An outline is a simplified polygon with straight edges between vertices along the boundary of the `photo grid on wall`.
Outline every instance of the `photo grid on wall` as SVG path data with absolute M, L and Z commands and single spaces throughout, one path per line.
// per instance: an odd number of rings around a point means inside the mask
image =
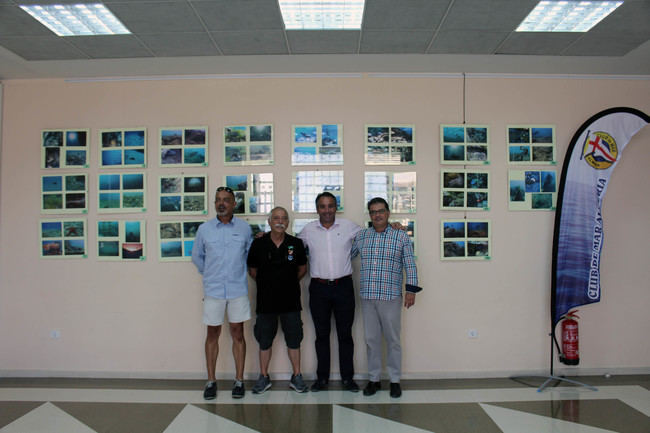
M 190 261 L 191 257 L 194 240 L 199 227 L 205 220 L 173 220 L 169 221 L 158 221 L 158 243 L 159 261 Z
M 557 185 L 557 174 L 556 170 L 546 170 L 528 169 L 526 170 L 509 170 L 508 178 L 509 198 L 509 211 L 518 211 L 555 210 L 556 206 L 558 186 Z
M 270 212 L 274 205 L 274 192 L 273 173 L 255 173 L 257 174 L 224 175 L 224 184 L 228 187 L 232 189 L 235 196 L 235 206 L 234 213 L 246 215 L 251 214 L 261 214 L 266 215 Z
M 138 172 L 134 173 L 102 173 L 98 174 L 98 213 L 137 213 L 146 211 L 146 177 L 144 172 Z
M 40 257 L 45 258 L 69 259 L 82 258 L 87 258 L 87 218 L 59 218 L 57 219 L 42 219 L 39 223 L 40 251 Z
M 146 257 L 146 233 L 145 228 L 146 222 L 143 220 L 106 220 L 102 219 L 97 221 L 97 255 L 99 260 L 145 261 Z
M 129 129 L 104 129 L 99 131 L 99 143 L 100 153 L 99 164 L 100 168 L 145 168 L 147 162 L 146 157 L 147 139 L 146 128 L 133 128 Z
M 440 157 L 441 164 L 453 164 L 462 165 L 481 164 L 486 165 L 490 163 L 489 154 L 489 127 L 486 125 L 473 125 L 456 124 L 452 125 L 440 125 L 440 142 L 441 146 Z
M 486 219 L 443 219 L 441 223 L 441 260 L 489 260 L 491 257 L 491 221 Z
M 161 215 L 208 215 L 207 200 L 207 175 L 203 174 L 199 175 L 189 175 L 181 174 L 179 175 L 166 175 L 160 176 L 158 184 L 159 188 L 159 193 L 158 210 Z
M 294 125 L 292 128 L 292 165 L 343 165 L 343 128 L 342 124 L 320 124 L 316 125 Z
M 87 168 L 89 159 L 89 129 L 61 129 L 59 130 L 45 130 L 41 131 L 41 168 L 47 169 L 66 168 Z
M 489 172 L 482 170 L 444 169 L 441 172 L 441 210 L 489 210 L 490 206 L 489 197 Z
M 337 209 L 339 212 L 344 210 L 343 198 L 344 180 L 344 170 L 338 170 L 336 171 L 301 171 L 293 172 L 292 191 L 292 208 L 293 212 L 302 213 L 316 213 L 315 199 L 319 193 L 327 191 L 335 196 L 337 203 Z
M 556 155 L 555 125 L 507 125 L 508 154 L 508 163 L 514 165 L 553 165 L 557 164 Z
M 365 196 L 364 209 L 367 211 L 365 204 L 374 197 L 380 197 L 385 199 L 388 203 L 392 214 L 403 213 L 416 213 L 416 172 L 390 172 L 386 171 L 378 172 L 365 172 Z
M 410 165 L 415 164 L 415 125 L 365 125 L 365 163 L 368 165 Z
M 86 214 L 88 211 L 88 183 L 86 174 L 63 174 L 59 175 L 45 175 L 41 176 L 41 213 L 46 214 L 70 214 L 74 213 L 81 214 Z
M 274 152 L 273 145 L 273 126 L 269 124 L 263 124 L 259 125 L 238 125 L 226 126 L 224 129 L 224 165 L 228 166 L 235 165 L 271 165 L 274 163 L 273 156 Z
M 208 128 L 204 126 L 196 127 L 166 127 L 160 129 L 159 146 L 160 158 L 159 165 L 162 167 L 177 167 L 208 166 Z

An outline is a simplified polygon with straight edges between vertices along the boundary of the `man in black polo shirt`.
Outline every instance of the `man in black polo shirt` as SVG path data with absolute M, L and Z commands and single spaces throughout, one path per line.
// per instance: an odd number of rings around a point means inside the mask
M 254 240 L 250 249 L 247 262 L 250 275 L 257 283 L 257 304 L 256 309 L 257 317 L 254 329 L 254 335 L 260 346 L 260 367 L 261 373 L 253 389 L 253 394 L 260 394 L 272 387 L 268 371 L 272 350 L 272 344 L 277 331 L 279 318 L 283 330 L 293 371 L 290 383 L 290 387 L 300 393 L 307 391 L 300 369 L 300 346 L 303 336 L 301 316 L 301 291 L 299 282 L 306 272 L 306 255 L 302 240 L 285 233 L 289 223 L 288 211 L 281 207 L 277 207 L 272 210 L 268 220 L 272 231 Z

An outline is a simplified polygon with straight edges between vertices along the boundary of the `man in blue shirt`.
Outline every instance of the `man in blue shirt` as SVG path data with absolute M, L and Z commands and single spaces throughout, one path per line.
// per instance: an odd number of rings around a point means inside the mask
M 232 398 L 242 398 L 245 393 L 243 381 L 246 347 L 243 330 L 243 323 L 251 317 L 248 293 L 246 260 L 252 240 L 252 232 L 248 223 L 233 216 L 236 201 L 233 191 L 227 187 L 220 187 L 216 189 L 215 206 L 217 217 L 202 224 L 197 231 L 192 251 L 192 260 L 203 278 L 204 298 L 204 307 L 203 322 L 208 326 L 205 347 L 208 380 L 204 392 L 204 399 L 209 400 L 216 398 L 216 381 L 215 374 L 217 357 L 219 350 L 218 341 L 227 311 L 231 337 L 233 342 L 232 348 L 236 370 L 235 382 L 232 391 Z
M 410 308 L 415 302 L 415 294 L 422 289 L 418 286 L 417 272 L 411 240 L 403 230 L 395 229 L 388 224 L 390 214 L 387 201 L 377 196 L 368 202 L 368 208 L 373 227 L 362 230 L 356 235 L 351 252 L 352 257 L 361 255 L 360 287 L 361 307 L 363 316 L 368 363 L 369 381 L 363 393 L 367 396 L 375 394 L 380 388 L 380 378 L 382 363 L 382 336 L 386 340 L 387 352 L 387 368 L 390 379 L 390 396 L 396 398 L 401 396 L 400 378 L 401 374 L 401 345 L 400 341 L 403 271 L 406 270 L 406 292 L 403 303 L 406 308 Z

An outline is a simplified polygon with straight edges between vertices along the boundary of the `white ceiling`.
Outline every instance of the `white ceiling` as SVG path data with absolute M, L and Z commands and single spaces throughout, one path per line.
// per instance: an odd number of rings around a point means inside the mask
M 384 72 L 389 73 L 465 73 L 650 75 L 650 0 L 628 0 L 611 15 L 587 33 L 515 33 L 514 29 L 536 4 L 538 0 L 367 0 L 361 31 L 288 31 L 284 29 L 277 0 L 106 0 L 102 2 L 132 31 L 133 35 L 111 36 L 58 37 L 19 8 L 17 4 L 36 3 L 77 3 L 81 0 L 0 0 L 0 79 L 122 77 L 235 74 L 338 73 Z

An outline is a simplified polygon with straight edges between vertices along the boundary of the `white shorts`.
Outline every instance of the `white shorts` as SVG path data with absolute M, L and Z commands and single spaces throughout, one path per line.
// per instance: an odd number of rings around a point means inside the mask
M 251 319 L 250 302 L 247 294 L 240 297 L 228 300 L 224 299 L 219 299 L 207 296 L 204 297 L 203 304 L 203 323 L 209 326 L 221 326 L 224 322 L 226 311 L 227 311 L 229 323 L 240 323 Z

